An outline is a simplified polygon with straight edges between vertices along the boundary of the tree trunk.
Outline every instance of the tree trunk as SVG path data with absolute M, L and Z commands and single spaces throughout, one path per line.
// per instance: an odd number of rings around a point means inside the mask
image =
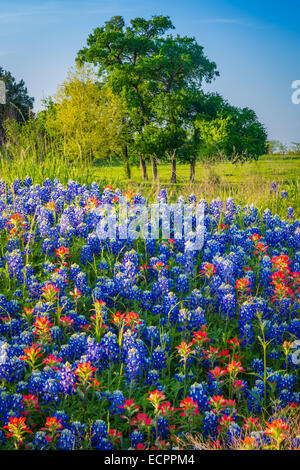
M 195 169 L 196 161 L 196 157 L 193 157 L 190 164 L 190 183 L 194 183 L 195 179 Z
M 175 151 L 172 155 L 171 160 L 171 183 L 176 183 L 176 162 Z
M 151 157 L 151 162 L 153 178 L 153 181 L 157 181 L 157 175 L 158 177 L 157 168 L 157 159 L 155 155 Z
M 123 147 L 123 152 L 124 158 L 125 168 L 127 179 L 131 179 L 131 172 L 129 160 L 128 151 L 128 147 L 126 146 Z
M 144 181 L 148 181 L 148 179 L 147 168 L 142 154 L 139 155 L 141 169 L 142 171 L 142 180 Z

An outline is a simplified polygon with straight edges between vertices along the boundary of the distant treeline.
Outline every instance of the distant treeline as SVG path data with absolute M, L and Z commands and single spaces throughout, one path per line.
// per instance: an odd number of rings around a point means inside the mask
M 288 155 L 286 154 L 295 155 L 300 155 L 300 142 L 293 142 L 289 145 L 283 143 L 277 140 L 270 140 L 272 141 L 267 141 L 267 145 L 266 143 L 268 154 Z

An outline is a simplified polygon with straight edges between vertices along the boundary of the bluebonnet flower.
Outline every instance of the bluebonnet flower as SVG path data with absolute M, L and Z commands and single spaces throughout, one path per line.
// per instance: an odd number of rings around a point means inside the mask
M 39 431 L 35 433 L 33 441 L 33 446 L 34 450 L 45 450 L 49 449 L 49 441 L 47 440 L 47 436 L 45 432 L 43 431 Z
M 129 436 L 133 447 L 135 447 L 139 444 L 143 444 L 144 442 L 144 436 L 140 431 L 136 430 L 134 430 Z
M 63 429 L 60 434 L 57 445 L 58 449 L 65 450 L 74 450 L 76 447 L 76 438 L 72 431 L 68 429 Z
M 111 402 L 111 404 L 109 408 L 110 412 L 112 415 L 121 414 L 122 410 L 120 407 L 124 405 L 125 401 L 125 398 L 122 391 L 118 390 L 115 390 L 110 394 L 109 399 Z
M 109 442 L 108 437 L 108 431 L 107 426 L 105 422 L 101 420 L 98 420 L 93 423 L 91 430 L 91 441 L 92 447 L 93 447 L 99 450 L 112 450 L 113 448 L 112 444 Z
M 151 366 L 159 371 L 160 371 L 166 367 L 167 357 L 166 351 L 165 351 L 161 345 L 158 345 L 153 352 L 151 356 Z
M 294 211 L 293 207 L 288 207 L 287 212 L 287 218 L 290 219 L 294 218 Z
M 271 194 L 277 191 L 278 189 L 278 184 L 274 181 L 270 183 L 270 194 Z
M 203 426 L 202 430 L 204 437 L 214 437 L 217 435 L 217 431 L 219 423 L 218 416 L 212 411 L 205 411 L 203 421 Z
M 194 383 L 190 388 L 189 392 L 189 396 L 196 402 L 197 402 L 199 409 L 204 411 L 209 409 L 208 402 L 209 398 L 207 393 L 206 388 L 203 384 L 198 383 Z
M 22 254 L 21 254 L 20 250 L 13 250 L 12 252 L 7 254 L 7 261 L 8 271 L 11 277 L 15 277 L 18 281 L 22 282 L 24 277 L 24 276 L 22 271 L 24 267 L 24 263 Z
M 0 231 L 2 235 L 2 257 L 0 261 L 2 293 L 0 297 L 0 380 L 4 385 L 0 387 L 0 424 L 5 424 L 10 417 L 24 416 L 23 395 L 34 394 L 43 415 L 49 407 L 56 409 L 55 415 L 62 425 L 55 440 L 49 441 L 43 429 L 30 436 L 26 444 L 37 451 L 54 446 L 66 450 L 85 447 L 112 450 L 116 441 L 107 428 L 123 423 L 124 436 L 121 445 L 135 448 L 154 444 L 156 437 L 172 446 L 169 431 L 175 432 L 172 427 L 174 410 L 165 410 L 157 416 L 156 427 L 151 414 L 149 427 L 128 428 L 125 419 L 132 420 L 136 413 L 145 411 L 147 389 L 162 391 L 176 408 L 180 399 L 189 397 L 197 403 L 199 410 L 195 422 L 206 439 L 227 439 L 222 445 L 230 449 L 242 431 L 239 414 L 260 414 L 271 399 L 280 409 L 300 401 L 295 355 L 297 351 L 293 349 L 285 356 L 283 352 L 283 342 L 300 338 L 297 280 L 300 269 L 300 223 L 293 208 L 288 208 L 286 221 L 266 208 L 263 212 L 253 205 L 243 207 L 230 198 L 226 200 L 198 201 L 204 209 L 205 239 L 202 251 L 189 251 L 191 233 L 181 240 L 175 237 L 174 220 L 181 212 L 186 200 L 193 205 L 197 203 L 195 195 L 179 197 L 170 218 L 172 240 L 123 240 L 118 229 L 115 240 L 99 240 L 96 229 L 101 217 L 98 207 L 108 203 L 117 207 L 122 194 L 121 189 L 103 188 L 97 183 L 81 184 L 70 180 L 65 187 L 58 179 L 47 179 L 41 184 L 33 184 L 30 178 L 15 180 L 11 185 L 0 180 Z M 228 375 L 222 375 L 226 366 L 226 340 L 237 332 L 241 341 L 240 357 L 247 374 L 247 382 L 242 374 L 231 386 L 237 412 L 218 437 L 219 417 L 233 412 L 227 406 L 218 413 L 212 413 L 209 403 L 214 394 L 228 396 Z M 47 317 L 51 323 L 51 342 L 40 345 L 41 355 L 32 366 L 22 359 L 25 350 L 40 339 L 33 333 L 36 317 Z M 202 326 L 206 324 L 211 342 L 202 348 L 193 344 L 196 355 L 188 358 L 185 372 L 174 348 L 182 341 L 190 342 Z M 274 298 L 274 256 L 287 255 L 289 268 L 282 278 L 290 287 L 290 295 Z M 78 377 L 75 373 L 78 361 L 95 367 L 95 382 L 90 382 L 86 390 L 77 386 Z M 264 366 L 257 337 L 261 333 L 257 313 L 262 317 L 266 341 L 271 341 L 267 351 L 267 370 L 268 382 L 265 391 L 263 382 Z M 9 217 L 17 212 L 27 221 L 21 237 L 6 237 Z M 117 312 L 137 312 L 140 320 L 135 326 L 127 324 L 117 325 L 111 318 Z M 94 305 L 97 300 L 105 302 L 102 331 L 95 334 Z M 247 300 L 239 298 L 237 303 L 236 281 L 242 278 L 249 279 L 251 287 Z M 69 247 L 71 256 L 63 267 L 54 252 L 60 246 Z M 50 283 L 60 288 L 55 300 L 46 300 L 42 288 Z M 135 204 L 150 205 L 141 194 L 128 194 L 127 203 L 129 209 Z M 166 214 L 167 192 L 161 189 L 158 198 L 161 215 Z M 210 276 L 199 276 L 207 263 L 213 263 L 217 271 Z M 269 246 L 266 253 L 255 253 L 259 240 Z M 74 421 L 73 404 L 84 416 L 82 422 Z M 274 184 L 270 189 L 286 200 L 287 193 Z M 36 425 L 40 418 L 30 412 L 28 422 Z M 127 387 L 135 403 L 125 400 L 124 391 Z M 9 442 L 1 432 L 0 440 L 1 449 Z M 209 345 L 217 351 L 215 359 L 210 358 Z M 195 227 L 195 217 L 191 216 L 189 230 Z M 77 300 L 71 293 L 76 288 L 80 293 Z M 182 415 L 179 424 L 187 425 Z M 195 431 L 193 419 L 189 425 Z M 291 445 L 297 447 L 297 437 Z M 266 445 L 271 443 L 263 436 Z
M 143 371 L 143 362 L 141 358 L 141 356 L 137 348 L 133 347 L 128 350 L 127 354 L 126 363 L 126 373 L 128 382 L 131 383 L 136 381 L 138 377 L 142 375 Z

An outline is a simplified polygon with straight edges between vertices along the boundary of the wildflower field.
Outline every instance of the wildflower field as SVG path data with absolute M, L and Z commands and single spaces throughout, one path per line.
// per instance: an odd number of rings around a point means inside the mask
M 106 450 L 115 449 L 300 449 L 299 406 L 300 321 L 299 317 L 300 223 L 289 203 L 289 194 L 284 191 L 280 195 L 287 209 L 279 215 L 269 209 L 237 204 L 231 197 L 206 201 L 191 195 L 186 197 L 187 203 L 204 206 L 204 247 L 200 250 L 187 250 L 187 242 L 173 235 L 168 239 L 100 239 L 96 232 L 103 204 L 118 207 L 121 196 L 126 197 L 129 208 L 136 204 L 146 205 L 152 203 L 140 194 L 95 184 L 86 185 L 70 181 L 64 186 L 58 179 L 46 179 L 39 186 L 28 177 L 0 184 L 0 439 L 0 449 L 93 449 Z M 156 203 L 168 203 L 167 191 L 160 189 Z M 184 197 L 177 197 L 178 210 L 184 203 Z

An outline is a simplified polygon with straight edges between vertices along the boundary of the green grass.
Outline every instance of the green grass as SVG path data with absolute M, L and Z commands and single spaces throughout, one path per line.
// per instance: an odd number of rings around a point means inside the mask
M 255 177 L 263 178 L 263 180 L 276 181 L 283 183 L 287 183 L 292 179 L 299 179 L 300 161 L 300 156 L 291 156 L 267 155 L 262 157 L 257 161 L 235 165 L 228 163 L 220 163 L 213 166 L 213 171 L 221 178 L 223 183 L 238 184 L 246 180 L 251 180 Z M 125 175 L 123 169 L 117 166 L 105 167 L 96 168 L 96 175 L 101 178 L 105 177 L 114 181 L 118 180 L 122 183 L 126 182 Z M 178 185 L 188 184 L 190 167 L 186 164 L 177 165 L 177 173 Z M 199 184 L 208 179 L 209 173 L 209 168 L 200 163 L 196 164 L 195 184 Z M 169 184 L 170 174 L 170 165 L 158 165 L 159 182 Z M 137 167 L 132 167 L 132 181 L 135 183 L 141 183 L 140 169 Z M 148 168 L 149 183 L 151 186 L 151 168 Z
M 196 165 L 195 183 L 191 184 L 189 180 L 190 165 L 177 165 L 177 184 L 170 184 L 170 165 L 158 165 L 158 181 L 154 184 L 152 180 L 151 168 L 148 168 L 149 182 L 142 182 L 140 168 L 132 167 L 132 177 L 129 183 L 122 168 L 114 166 L 95 168 L 95 180 L 105 181 L 111 185 L 118 186 L 121 190 L 131 189 L 153 199 L 162 187 L 166 188 L 171 199 L 177 198 L 179 194 L 187 195 L 193 193 L 199 198 L 211 199 L 233 197 L 240 204 L 254 204 L 263 209 L 268 208 L 285 217 L 287 207 L 293 206 L 296 214 L 299 215 L 300 207 L 299 195 L 300 191 L 300 156 L 273 156 L 267 155 L 262 157 L 257 161 L 235 165 L 228 163 L 221 163 L 208 167 L 200 163 Z M 270 184 L 273 180 L 278 184 L 278 192 L 270 195 Z M 280 194 L 281 190 L 288 190 L 288 196 L 287 200 L 281 200 Z
M 104 186 L 109 185 L 119 188 L 124 191 L 128 189 L 139 192 L 150 200 L 156 197 L 161 187 L 166 188 L 171 201 L 175 200 L 180 194 L 185 195 L 193 193 L 199 198 L 204 198 L 209 201 L 218 197 L 222 198 L 233 197 L 238 204 L 253 204 L 262 209 L 269 208 L 275 213 L 285 216 L 287 207 L 292 206 L 299 217 L 300 207 L 299 193 L 300 183 L 300 155 L 264 155 L 257 161 L 234 165 L 230 163 L 219 163 L 209 167 L 200 163 L 196 164 L 195 183 L 190 184 L 189 179 L 190 165 L 177 164 L 177 184 L 170 184 L 170 165 L 163 164 L 158 166 L 158 181 L 153 183 L 151 170 L 148 166 L 149 181 L 145 182 L 141 181 L 141 172 L 139 167 L 132 166 L 132 180 L 128 181 L 121 166 L 100 166 L 78 161 L 71 164 L 61 155 L 53 154 L 40 157 L 37 152 L 31 152 L 23 151 L 15 158 L 11 159 L 0 155 L 0 177 L 9 183 L 18 177 L 22 179 L 29 174 L 35 183 L 42 183 L 46 177 L 53 179 L 58 177 L 64 185 L 70 178 L 82 183 L 89 183 L 95 181 Z M 270 184 L 273 180 L 278 184 L 279 189 L 277 193 L 270 195 Z M 288 191 L 288 197 L 285 201 L 280 199 L 280 191 L 284 189 Z

